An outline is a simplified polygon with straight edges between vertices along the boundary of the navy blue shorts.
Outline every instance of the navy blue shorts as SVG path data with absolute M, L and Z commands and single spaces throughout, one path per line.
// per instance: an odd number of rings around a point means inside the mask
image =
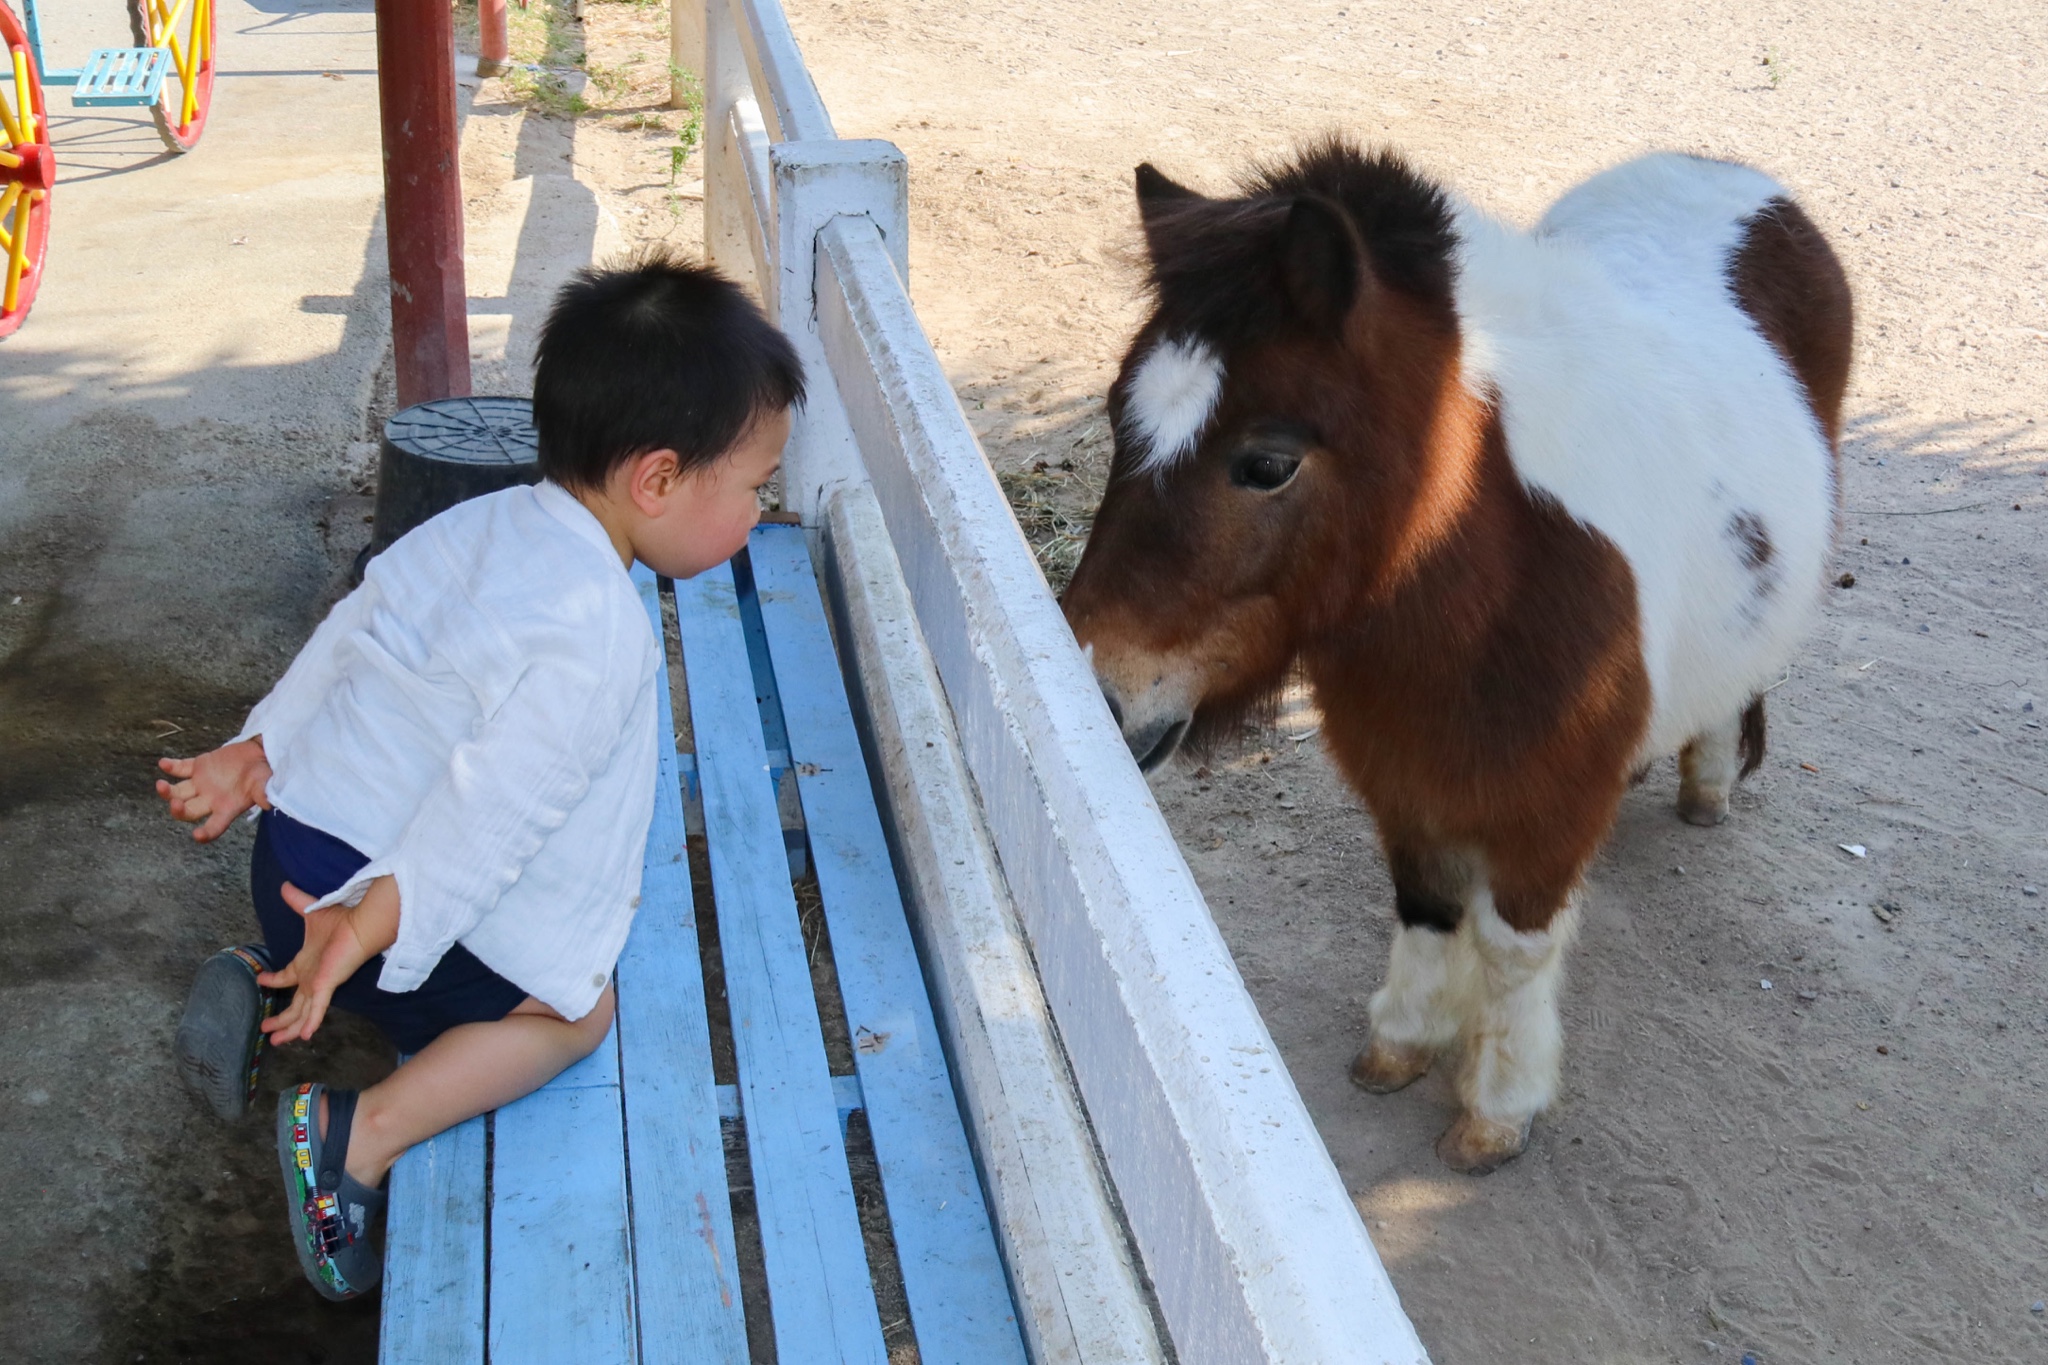
M 371 959 L 336 990 L 331 1003 L 370 1020 L 404 1053 L 417 1052 L 445 1031 L 462 1023 L 499 1021 L 526 998 L 526 992 L 487 967 L 461 944 L 450 946 L 426 980 L 411 992 L 387 992 L 376 985 L 385 960 L 381 954 Z M 369 858 L 344 841 L 274 810 L 262 812 L 251 867 L 251 896 L 272 961 L 282 966 L 298 955 L 304 940 L 303 919 L 282 899 L 281 886 L 287 881 L 316 898 L 336 890 L 367 863 Z

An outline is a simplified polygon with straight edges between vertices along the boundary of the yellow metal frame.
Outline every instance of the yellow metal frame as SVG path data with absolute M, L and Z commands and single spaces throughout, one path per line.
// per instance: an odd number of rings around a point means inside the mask
M 175 6 L 165 4 L 163 0 L 145 0 L 149 23 L 151 45 L 166 48 L 170 53 L 181 93 L 175 123 L 181 134 L 197 112 L 198 74 L 212 55 L 212 0 L 177 0 Z M 188 4 L 191 8 L 191 26 L 188 31 L 189 41 L 181 42 L 175 28 L 185 16 Z
M 19 307 L 22 280 L 27 270 L 31 212 L 45 197 L 44 191 L 16 182 L 0 191 L 0 252 L 5 252 L 4 284 L 0 284 L 0 313 L 12 313 Z M 12 76 L 12 93 L 0 87 L 0 131 L 4 131 L 7 147 L 0 149 L 0 164 L 10 169 L 21 167 L 25 159 L 21 148 L 39 141 L 42 129 L 30 98 L 31 87 L 27 53 L 17 46 L 11 50 L 10 68 L 0 68 L 0 78 Z
M 33 111 L 26 108 L 28 85 L 25 56 L 20 50 L 12 52 L 13 63 L 14 100 L 10 101 L 5 92 L 0 92 L 0 129 L 4 129 L 9 147 L 32 141 L 32 136 L 26 135 L 25 125 L 33 127 Z M 16 101 L 23 106 L 23 117 L 18 119 L 15 108 Z
M 0 219 L 4 219 L 9 209 L 14 210 L 13 229 L 0 234 L 6 237 L 7 264 L 4 289 L 0 291 L 0 311 L 12 312 L 18 307 L 21 280 L 26 270 L 29 232 L 28 215 L 33 203 L 41 197 L 39 192 L 24 194 L 22 185 L 13 184 L 0 194 Z

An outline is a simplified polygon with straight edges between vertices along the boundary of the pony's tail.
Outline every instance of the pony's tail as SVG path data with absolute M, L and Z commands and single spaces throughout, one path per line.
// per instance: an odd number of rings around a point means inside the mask
M 1760 693 L 1752 699 L 1742 715 L 1738 743 L 1738 754 L 1741 760 L 1738 780 L 1745 779 L 1762 764 L 1766 750 L 1767 725 L 1764 695 Z

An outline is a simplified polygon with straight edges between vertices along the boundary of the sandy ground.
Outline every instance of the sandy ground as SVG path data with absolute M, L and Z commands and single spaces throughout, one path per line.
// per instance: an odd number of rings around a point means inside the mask
M 1437 1361 L 2035 1361 L 2048 1354 L 2048 1177 L 2048 895 L 2048 785 L 2043 584 L 2048 422 L 2048 16 L 2024 6 L 1785 4 L 1730 17 L 1668 4 L 1635 12 L 1320 4 L 1160 7 L 796 1 L 791 15 L 840 132 L 894 139 L 912 158 L 914 293 L 967 407 L 1055 574 L 1073 555 L 1107 455 L 1099 400 L 1137 318 L 1129 170 L 1141 158 L 1219 188 L 1244 161 L 1331 126 L 1398 144 L 1481 201 L 1525 220 L 1574 179 L 1641 147 L 1676 146 L 1756 159 L 1794 186 L 1840 245 L 1862 300 L 1841 568 L 1850 572 L 1773 701 L 1775 751 L 1718 832 L 1677 823 L 1668 766 L 1632 795 L 1599 867 L 1565 1005 L 1571 1042 L 1565 1096 L 1523 1159 L 1482 1182 L 1449 1176 L 1428 1152 L 1452 1105 L 1439 1080 L 1379 1099 L 1344 1082 L 1386 946 L 1390 892 L 1367 824 L 1319 754 L 1305 701 L 1239 752 L 1161 776 L 1155 789 Z M 322 1307 L 303 1286 L 280 1231 L 264 1124 L 222 1131 L 179 1094 L 164 1055 L 193 962 L 244 925 L 243 836 L 195 853 L 146 796 L 149 760 L 226 737 L 331 599 L 367 530 L 363 439 L 377 420 L 383 274 L 367 3 L 230 5 L 229 78 L 200 156 L 164 163 L 146 126 L 70 115 L 65 229 L 35 318 L 0 354 L 0 1286 L 0 1359 L 34 1361 L 372 1359 L 374 1311 Z M 588 114 L 572 123 L 531 114 L 500 81 L 476 87 L 464 147 L 477 390 L 519 392 L 545 295 L 570 265 L 619 243 L 702 240 L 696 162 L 671 158 L 688 120 L 662 110 L 666 36 L 657 6 L 590 5 Z M 389 1061 L 373 1038 L 345 1031 L 266 1076 L 368 1079 Z M 60 50 L 120 24 L 80 3 L 51 25 Z M 166 279 L 162 242 L 202 244 Z
M 1755 160 L 1786 180 L 1838 243 L 1861 300 L 1839 567 L 1857 586 L 1834 590 L 1772 704 L 1774 750 L 1719 831 L 1681 825 L 1668 763 L 1630 796 L 1592 882 L 1564 1008 L 1570 1041 L 1564 1096 L 1523 1159 L 1484 1181 L 1447 1174 L 1429 1152 L 1453 1105 L 1440 1079 L 1388 1098 L 1357 1093 L 1344 1078 L 1386 950 L 1391 892 L 1368 824 L 1319 752 L 1305 708 L 1239 753 L 1162 775 L 1154 787 L 1428 1346 L 1444 1365 L 1514 1361 L 2041 1361 L 2048 1352 L 2048 1196 L 2048 897 L 2048 788 L 2048 439 L 2048 12 L 2033 4 L 1508 5 L 1051 1 L 1024 7 L 939 0 L 789 0 L 799 38 L 841 135 L 894 139 L 913 167 L 912 290 L 965 404 L 1041 540 L 1078 528 L 1107 455 L 1100 399 L 1138 317 L 1129 172 L 1140 159 L 1217 189 L 1243 164 L 1329 127 L 1397 145 L 1477 200 L 1523 222 L 1581 176 L 1647 147 L 1675 147 Z

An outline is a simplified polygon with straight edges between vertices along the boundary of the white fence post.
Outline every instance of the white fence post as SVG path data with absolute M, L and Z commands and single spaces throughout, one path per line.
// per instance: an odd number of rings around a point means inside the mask
M 773 276 L 762 285 L 769 313 L 795 345 L 809 377 L 816 406 L 801 414 L 782 464 L 782 503 L 809 524 L 817 524 L 831 492 L 867 481 L 857 447 L 843 435 L 848 428 L 817 333 L 817 239 L 826 226 L 841 217 L 871 220 L 886 242 L 899 277 L 907 278 L 908 165 L 901 151 L 887 141 L 826 139 L 775 143 L 767 151 L 771 179 Z
M 1183 1365 L 1421 1365 L 1426 1359 L 1344 1186 L 1251 1000 L 1191 874 L 1130 756 L 880 244 L 865 224 L 842 218 L 824 231 L 818 325 L 962 739 L 963 749 L 1092 1122 Z

